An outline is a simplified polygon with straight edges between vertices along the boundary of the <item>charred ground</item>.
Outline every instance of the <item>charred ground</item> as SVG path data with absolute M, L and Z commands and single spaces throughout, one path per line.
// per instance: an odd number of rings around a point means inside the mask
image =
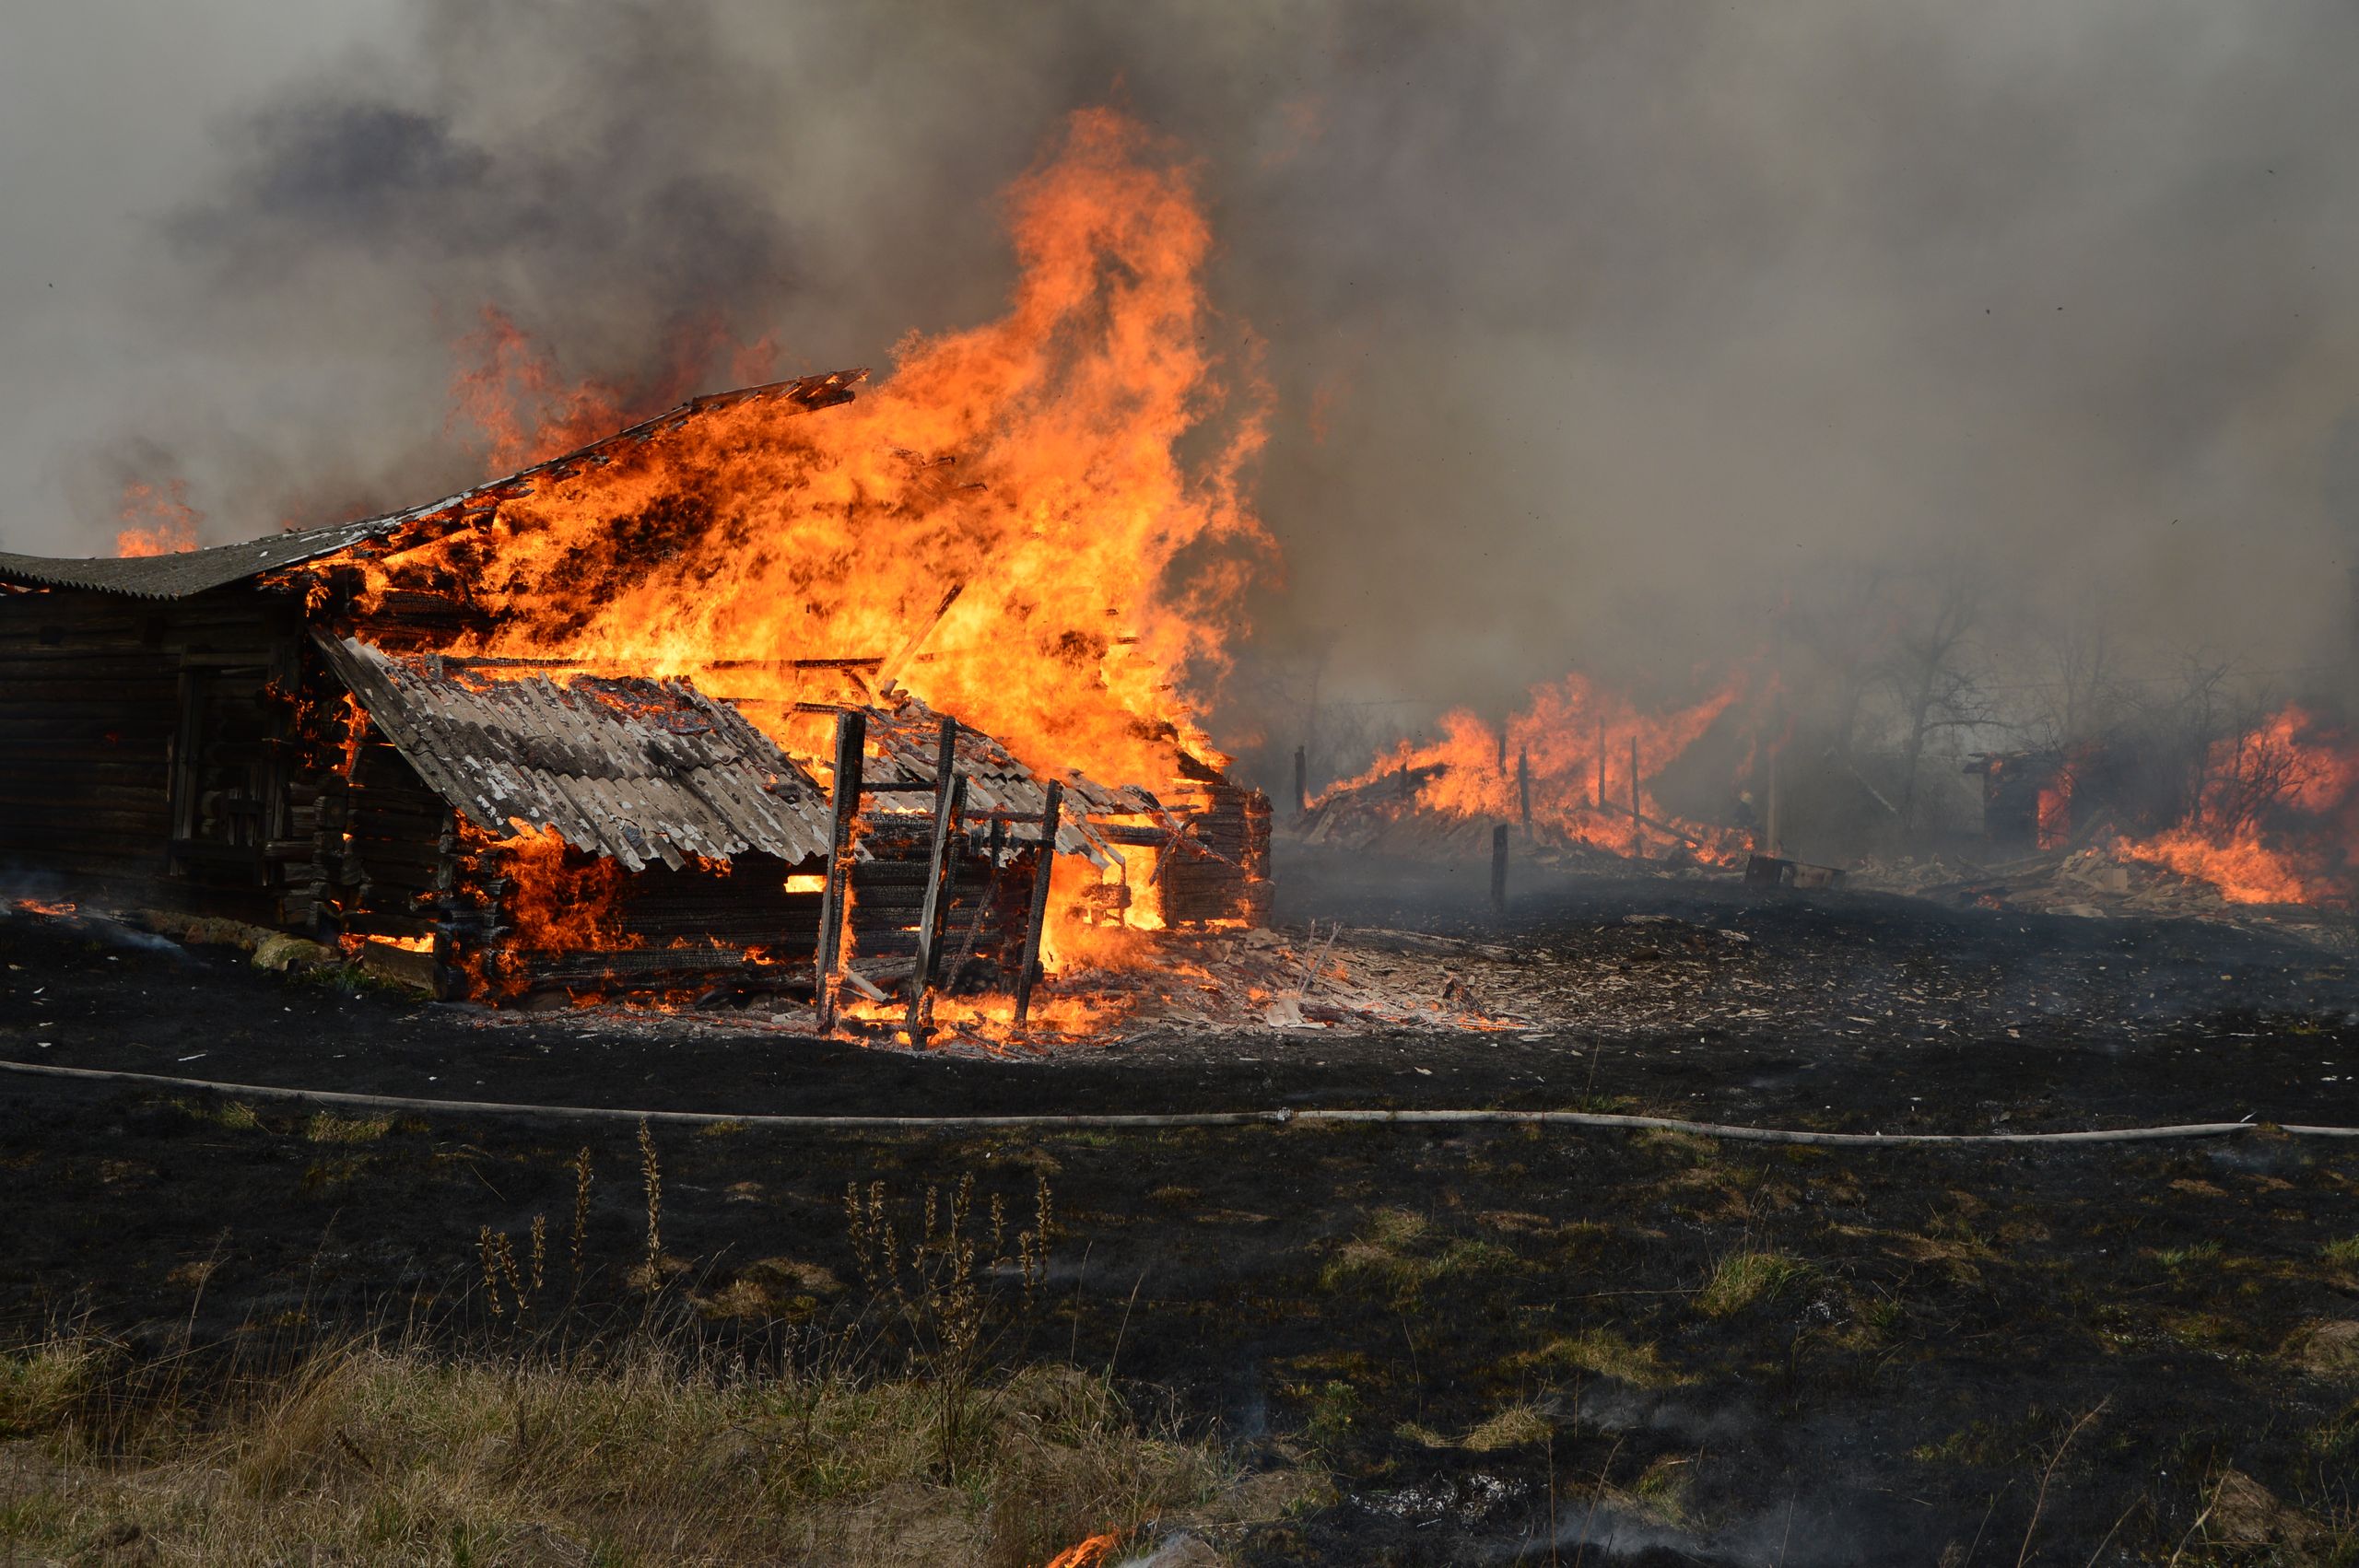
M 722 1330 L 823 1319 L 854 1293 L 841 1204 L 846 1183 L 882 1180 L 909 1194 L 967 1175 L 1015 1197 L 1047 1174 L 1064 1214 L 1053 1308 L 1030 1326 L 1025 1353 L 1106 1362 L 1254 1451 L 1313 1451 L 1337 1476 L 1337 1497 L 1234 1541 L 1244 1562 L 1545 1562 L 1549 1535 L 1614 1559 L 1732 1562 L 1999 1561 L 2166 1556 L 2332 1561 L 2351 1549 L 2359 1457 L 2359 1149 L 2281 1138 L 2056 1150 L 1785 1150 L 1658 1135 L 1293 1129 L 1009 1136 L 785 1133 L 663 1132 L 665 1246 L 690 1266 L 671 1288 Z M 1342 920 L 1362 965 L 1394 949 L 1440 968 L 1512 1030 L 1204 1035 L 1164 1027 L 1030 1060 L 925 1057 L 813 1041 L 729 1011 L 650 1025 L 562 1012 L 514 1019 L 276 978 L 224 956 L 21 916 L 0 922 L 0 1053 L 16 1059 L 429 1096 L 758 1113 L 1597 1105 L 1721 1121 L 1874 1130 L 2016 1130 L 2197 1120 L 2359 1122 L 2359 983 L 2344 955 L 2218 927 L 1963 914 L 1884 896 L 1751 899 L 1710 883 L 1567 884 L 1522 894 L 1500 919 L 1454 879 L 1344 883 L 1295 865 L 1283 921 Z M 299 1109 L 8 1078 L 0 1125 L 9 1239 L 0 1288 L 20 1330 L 79 1315 L 151 1348 L 333 1327 L 431 1295 L 464 1333 L 477 1234 L 569 1211 L 575 1149 L 593 1152 L 593 1296 L 621 1305 L 642 1223 L 631 1134 L 511 1117 L 405 1117 L 361 1134 Z M 2096 1410 L 2048 1482 L 2040 1478 L 2076 1420 Z

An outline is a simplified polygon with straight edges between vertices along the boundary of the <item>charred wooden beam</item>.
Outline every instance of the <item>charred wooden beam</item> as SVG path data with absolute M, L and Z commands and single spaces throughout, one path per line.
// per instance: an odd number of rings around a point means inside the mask
M 861 799 L 866 722 L 863 713 L 854 709 L 838 715 L 833 784 L 834 796 L 828 863 L 818 933 L 815 979 L 818 1025 L 823 1032 L 833 1028 L 836 1006 L 835 978 L 847 908 L 846 891 L 851 859 L 851 832 Z
M 957 829 L 957 813 L 963 804 L 965 781 L 957 771 L 957 720 L 945 716 L 941 723 L 935 818 L 924 902 L 920 919 L 918 951 L 910 982 L 907 1028 L 911 1046 L 922 1047 L 925 1038 L 927 1003 L 941 937 L 941 922 L 951 842 Z
M 1019 1028 L 1025 1022 L 1039 967 L 1040 949 L 1049 901 L 1062 796 L 1062 784 L 1052 779 L 1045 789 L 1045 804 L 1041 818 L 1041 844 L 1037 853 L 1027 920 L 1016 978 L 1014 1021 Z
M 900 649 L 876 673 L 875 690 L 880 696 L 890 692 L 895 685 L 898 674 L 943 619 L 962 593 L 966 585 L 962 579 L 948 589 L 933 612 L 912 634 Z

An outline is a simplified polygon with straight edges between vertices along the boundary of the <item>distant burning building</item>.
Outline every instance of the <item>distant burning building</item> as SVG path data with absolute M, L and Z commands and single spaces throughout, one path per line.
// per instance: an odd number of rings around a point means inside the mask
M 1000 742 L 936 715 L 896 684 L 933 625 L 921 623 L 896 653 L 765 658 L 722 649 L 661 673 L 596 653 L 491 651 L 513 608 L 479 588 L 500 570 L 505 507 L 540 492 L 598 481 L 697 421 L 769 421 L 849 401 L 863 373 L 848 371 L 706 398 L 590 447 L 422 509 L 244 544 L 138 558 L 64 560 L 0 554 L 0 872 L 39 872 L 111 902 L 214 913 L 335 940 L 439 995 L 740 988 L 892 999 L 962 984 L 1027 989 L 1040 946 L 1057 856 L 1095 866 L 1058 896 L 1110 917 L 1166 924 L 1261 920 L 1268 911 L 1267 807 L 1165 731 L 1126 737 L 1176 757 L 1177 789 L 1098 786 L 1073 769 L 1044 777 Z M 727 526 L 709 514 L 682 522 L 678 500 L 638 495 L 602 542 L 604 570 L 628 572 L 635 539 L 656 559 L 670 528 Z

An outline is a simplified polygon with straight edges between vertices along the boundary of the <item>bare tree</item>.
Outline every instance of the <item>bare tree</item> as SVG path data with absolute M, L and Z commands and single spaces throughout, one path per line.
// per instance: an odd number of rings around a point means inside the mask
M 2160 689 L 2149 723 L 2165 737 L 2165 750 L 2177 758 L 2177 817 L 2191 820 L 2201 817 L 2212 785 L 2214 752 L 2225 749 L 2219 743 L 2245 727 L 2253 716 L 2236 692 L 2234 664 L 2229 659 L 2208 650 L 2185 649 L 2178 654 L 2176 676 Z
M 2060 751 L 2107 737 L 2126 715 L 2130 688 L 2123 667 L 2123 652 L 2107 607 L 2092 597 L 2040 628 L 2034 640 L 2039 651 L 2036 681 L 2032 685 L 2031 728 L 2039 744 Z
M 1854 755 L 1867 698 L 1880 679 L 1891 628 L 1886 597 L 1895 579 L 1889 568 L 1872 564 L 1836 580 L 1810 603 L 1795 605 L 1785 616 L 1783 636 L 1810 655 L 1825 673 L 1825 712 L 1829 751 L 1849 766 Z
M 1881 673 L 1897 708 L 1902 743 L 1903 775 L 1899 816 L 1910 826 L 1916 822 L 1920 766 L 1930 740 L 1938 731 L 1970 728 L 1991 722 L 1992 715 L 1982 672 L 1975 664 L 1973 638 L 1980 625 L 1989 593 L 1983 578 L 1954 559 L 1928 568 L 1914 579 L 1910 603 L 1898 623 Z

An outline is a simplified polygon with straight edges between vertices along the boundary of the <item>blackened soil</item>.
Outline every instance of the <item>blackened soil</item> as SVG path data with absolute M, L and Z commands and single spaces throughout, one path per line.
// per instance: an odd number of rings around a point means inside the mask
M 99 922 L 0 919 L 0 1059 L 429 1097 L 757 1114 L 1242 1109 L 1294 1106 L 1559 1106 L 1602 1100 L 1702 1119 L 1863 1130 L 2029 1130 L 2189 1120 L 2359 1123 L 2359 970 L 2346 955 L 2203 922 L 2115 921 L 1950 911 L 1893 895 L 1754 898 L 1723 883 L 1560 883 L 1520 895 L 1505 918 L 1492 917 L 1462 881 L 1337 880 L 1313 865 L 1289 868 L 1285 904 L 1299 945 L 1306 922 L 1426 931 L 1456 938 L 1469 1000 L 1531 1027 L 1449 1032 L 1295 1030 L 1215 1036 L 1150 1027 L 1006 1059 L 863 1047 L 812 1038 L 796 1009 L 784 1025 L 724 1009 L 666 1020 L 611 1012 L 515 1014 L 281 980 L 252 970 L 233 949 L 183 949 Z
M 1010 1137 L 663 1133 L 663 1247 L 689 1266 L 671 1290 L 717 1325 L 829 1321 L 860 1294 L 841 1211 L 845 1184 L 883 1180 L 907 1199 L 968 1174 L 1023 1210 L 1046 1175 L 1063 1215 L 1053 1290 L 1010 1345 L 1114 1365 L 1246 1445 L 1311 1451 L 1336 1472 L 1338 1500 L 1233 1541 L 1249 1562 L 1439 1562 L 1569 1560 L 1755 1562 L 2156 1560 L 2227 1561 L 2189 1532 L 2232 1469 L 2264 1494 L 2236 1515 L 2324 1553 L 2359 1525 L 2359 1375 L 2327 1326 L 2358 1318 L 2359 1145 L 2279 1138 L 2056 1150 L 1789 1150 L 1662 1136 L 1307 1128 Z M 0 1054 L 23 1059 L 455 1097 L 749 1111 L 1250 1107 L 1284 1104 L 1560 1105 L 1597 1099 L 1726 1122 L 1974 1129 L 2221 1119 L 2354 1123 L 2353 979 L 2341 958 L 2217 929 L 1957 915 L 1889 899 L 1753 901 L 1684 883 L 1530 892 L 1496 924 L 1453 884 L 1399 898 L 1297 874 L 1295 918 L 1454 931 L 1508 956 L 1468 956 L 1469 989 L 1589 999 L 1529 1035 L 1140 1038 L 1039 1062 L 928 1059 L 717 1025 L 646 1034 L 557 1015 L 487 1024 L 475 1012 L 287 982 L 232 962 L 24 916 L 1 920 Z M 0 1305 L 22 1332 L 78 1316 L 152 1349 L 408 1313 L 486 1326 L 473 1292 L 478 1228 L 567 1227 L 580 1131 L 522 1117 L 405 1117 L 381 1129 L 218 1100 L 0 1077 Z M 636 1145 L 620 1129 L 596 1130 L 587 1299 L 617 1304 L 646 1241 Z M 2075 1421 L 2092 1418 L 2039 1485 Z

